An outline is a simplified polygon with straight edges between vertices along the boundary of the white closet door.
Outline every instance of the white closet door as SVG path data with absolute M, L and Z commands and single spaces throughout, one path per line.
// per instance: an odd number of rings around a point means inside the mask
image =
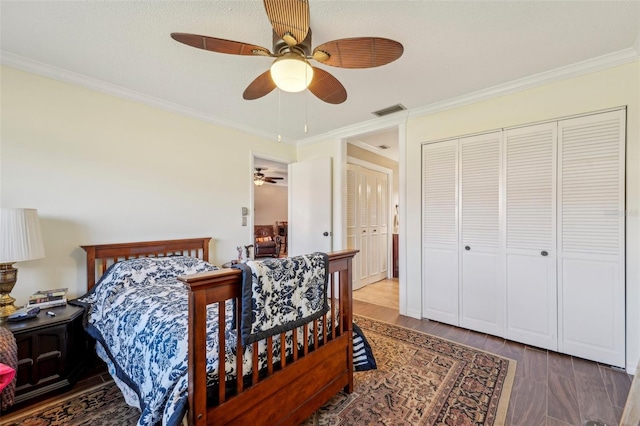
M 359 269 L 354 269 L 356 274 L 358 275 L 359 287 L 368 284 L 368 275 L 369 254 L 368 221 L 368 210 L 367 206 L 368 192 L 368 175 L 365 169 L 358 167 L 357 170 L 358 197 L 358 235 L 360 250 L 361 260 L 359 264 Z
M 360 244 L 358 220 L 359 219 L 357 202 L 359 193 L 358 189 L 357 174 L 357 167 L 351 164 L 347 164 L 347 239 L 347 248 L 360 250 Z M 362 253 L 360 252 L 354 256 L 353 263 L 353 271 L 360 271 L 360 264 L 362 261 Z M 358 272 L 352 274 L 352 288 L 355 290 L 361 287 Z
M 458 252 L 458 139 L 426 145 L 422 147 L 423 203 L 423 307 L 424 317 L 454 325 L 459 325 Z
M 549 123 L 505 131 L 505 181 L 506 261 L 507 313 L 506 337 L 512 340 L 557 351 L 557 299 L 556 276 L 556 216 L 555 212 L 556 186 L 556 155 L 557 123 Z
M 390 206 L 388 202 L 388 176 L 383 173 L 379 173 L 379 226 L 377 230 L 379 237 L 379 279 L 381 280 L 387 278 L 388 274 L 388 256 L 390 249 L 390 243 L 388 231 L 389 210 Z
M 625 210 L 624 197 L 625 157 L 625 111 L 613 111 L 559 122 L 559 173 L 558 250 L 560 322 L 559 333 L 559 351 L 620 367 L 625 367 L 625 271 L 624 266 Z
M 506 296 L 503 271 L 504 253 L 501 247 L 500 194 L 501 182 L 501 150 L 502 132 L 460 139 L 461 170 L 460 195 L 460 222 L 461 294 L 461 326 L 498 336 L 504 336 Z
M 380 205 L 379 192 L 380 180 L 379 173 L 372 171 L 368 171 L 368 196 L 367 200 L 368 204 L 368 227 L 369 249 L 368 282 L 373 283 L 380 280 L 380 252 L 379 219 Z

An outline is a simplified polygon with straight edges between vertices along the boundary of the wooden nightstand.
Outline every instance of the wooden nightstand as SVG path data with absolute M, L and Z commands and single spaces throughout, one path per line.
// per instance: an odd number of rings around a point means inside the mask
M 18 351 L 18 361 L 17 382 L 15 404 L 22 402 L 58 389 L 70 386 L 76 381 L 86 366 L 87 358 L 87 335 L 82 325 L 82 320 L 84 309 L 76 306 L 67 305 L 62 307 L 42 309 L 37 318 L 18 322 L 4 322 L 0 324 L 13 333 L 16 339 Z M 55 316 L 48 316 L 47 311 L 55 312 Z

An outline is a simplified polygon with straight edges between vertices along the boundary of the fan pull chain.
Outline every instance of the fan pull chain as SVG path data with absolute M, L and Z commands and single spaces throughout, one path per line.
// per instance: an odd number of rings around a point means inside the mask
M 305 117 L 304 132 L 305 134 L 308 133 L 308 105 L 309 93 L 309 89 L 305 90 Z M 305 69 L 305 73 L 306 75 L 308 71 L 306 67 Z
M 282 143 L 281 126 L 281 91 L 282 90 L 278 89 L 278 137 L 277 141 Z

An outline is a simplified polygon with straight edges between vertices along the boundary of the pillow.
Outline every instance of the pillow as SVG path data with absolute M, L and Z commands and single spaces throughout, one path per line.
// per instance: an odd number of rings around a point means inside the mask
M 365 371 L 374 369 L 378 369 L 376 363 L 372 350 L 361 329 L 353 322 L 353 362 L 355 371 Z
M 270 236 L 267 236 L 263 237 L 256 237 L 256 241 L 259 242 L 264 242 L 273 241 L 272 237 Z

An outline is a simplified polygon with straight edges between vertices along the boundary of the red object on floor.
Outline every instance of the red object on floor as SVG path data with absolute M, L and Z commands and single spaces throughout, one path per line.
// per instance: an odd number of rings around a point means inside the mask
M 15 375 L 16 371 L 12 368 L 4 364 L 0 363 L 0 392 L 11 383 Z

